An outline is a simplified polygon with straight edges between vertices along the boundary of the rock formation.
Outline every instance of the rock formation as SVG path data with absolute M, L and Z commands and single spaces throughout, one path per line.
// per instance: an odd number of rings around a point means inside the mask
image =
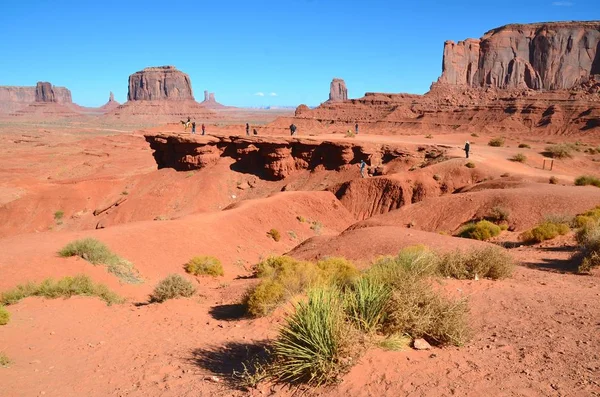
M 600 21 L 592 22 L 560 22 L 516 25 L 508 25 L 489 31 L 480 39 L 469 39 L 456 43 L 449 41 L 444 44 L 443 73 L 438 82 L 445 84 L 472 87 L 490 87 L 502 89 L 520 89 L 551 90 L 570 89 L 588 81 L 592 75 L 600 74 Z
M 36 102 L 57 102 L 55 98 L 54 92 L 52 86 L 49 82 L 38 82 L 36 86 L 35 99 Z
M 112 91 L 111 91 L 109 95 L 109 102 L 115 102 L 114 97 L 114 95 Z
M 334 78 L 330 84 L 330 88 L 329 101 L 333 102 L 340 101 L 344 101 L 348 99 L 347 90 L 346 85 L 343 79 Z
M 205 90 L 204 93 L 204 101 L 200 103 L 203 106 L 210 109 L 217 109 L 224 108 L 227 107 L 217 102 L 215 98 L 215 94 L 213 93 L 209 93 L 209 91 Z
M 178 70 L 173 66 L 162 66 L 158 67 L 148 67 L 129 76 L 129 80 L 128 101 L 153 100 L 194 100 L 191 83 L 191 81 L 188 75 Z
M 53 86 L 49 83 L 38 82 L 35 87 L 3 86 L 0 87 L 0 112 L 9 113 L 26 107 L 30 104 L 36 102 L 55 102 L 67 104 L 72 103 L 71 91 L 64 87 L 59 87 Z

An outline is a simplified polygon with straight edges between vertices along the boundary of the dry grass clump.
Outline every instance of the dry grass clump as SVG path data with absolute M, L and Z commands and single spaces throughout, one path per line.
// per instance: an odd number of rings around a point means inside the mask
M 508 160 L 515 162 L 525 163 L 527 161 L 527 157 L 523 154 L 521 153 L 517 153 L 512 157 Z
M 281 237 L 280 232 L 276 229 L 272 229 L 267 232 L 267 235 L 277 242 L 280 241 Z
M 95 284 L 87 275 L 77 275 L 72 277 L 65 277 L 57 281 L 50 278 L 43 281 L 40 284 L 30 283 L 19 285 L 13 289 L 0 294 L 0 305 L 9 305 L 14 304 L 23 299 L 32 296 L 39 296 L 53 299 L 61 297 L 67 298 L 77 295 L 98 297 L 110 305 L 117 303 L 122 303 L 123 299 L 113 292 L 108 289 L 108 287 L 102 284 Z
M 349 130 L 345 132 L 345 137 L 348 138 L 352 138 L 356 137 L 355 131 L 354 133 L 352 130 Z
M 548 157 L 560 159 L 571 158 L 572 156 L 572 146 L 568 144 L 557 144 L 551 145 L 546 147 L 543 154 Z
M 558 184 L 559 181 L 557 177 L 553 176 L 552 175 L 549 179 L 549 183 L 552 184 Z
M 190 297 L 195 293 L 196 289 L 190 281 L 178 274 L 170 274 L 158 283 L 150 297 L 150 302 L 154 302 L 161 303 L 167 300 L 183 297 Z
M 591 185 L 596 187 L 600 187 L 600 179 L 596 177 L 592 176 L 581 176 L 577 178 L 576 178 L 574 183 L 578 186 L 584 186 Z
M 500 147 L 504 146 L 505 142 L 505 139 L 501 137 L 497 137 L 499 138 L 494 138 L 489 141 L 488 144 L 489 146 L 496 147 Z
M 530 145 L 525 143 L 522 143 L 518 145 L 518 148 L 528 148 L 528 149 L 532 147 Z
M 510 210 L 504 207 L 500 206 L 494 206 L 486 217 L 486 219 L 492 222 L 497 223 L 508 222 L 510 214 Z
M 576 216 L 574 220 L 575 227 L 583 227 L 589 224 L 593 224 L 600 221 L 600 206 L 596 207 L 581 214 Z
M 552 239 L 560 235 L 565 235 L 570 231 L 570 227 L 568 223 L 559 223 L 551 221 L 545 221 L 540 224 L 529 230 L 523 232 L 519 237 L 521 241 L 532 244 L 541 242 Z
M 580 250 L 579 255 L 581 262 L 577 270 L 581 273 L 585 273 L 596 267 L 600 267 L 600 221 L 596 221 L 594 222 L 585 224 L 577 233 L 576 237 Z
M 0 367 L 8 367 L 11 363 L 11 361 L 8 356 L 3 353 L 0 353 Z
M 468 162 L 464 165 L 468 168 L 472 168 L 471 169 L 476 167 L 476 165 L 472 162 Z
M 497 225 L 487 220 L 483 220 L 476 223 L 469 223 L 463 226 L 459 232 L 457 236 L 483 241 L 487 240 L 500 234 L 501 228 Z
M 108 271 L 116 276 L 122 281 L 129 284 L 138 284 L 143 282 L 137 270 L 132 263 L 120 257 L 114 253 L 103 243 L 93 238 L 87 238 L 79 240 L 73 241 L 60 250 L 58 254 L 62 257 L 78 256 L 87 261 L 95 265 L 101 264 L 106 266 Z
M 10 314 L 6 309 L 5 307 L 0 305 L 0 325 L 6 325 L 10 320 Z
M 219 259 L 212 256 L 198 256 L 191 259 L 185 266 L 185 271 L 196 276 L 203 275 L 207 275 L 215 277 L 224 275 L 223 267 Z
M 475 248 L 469 251 L 455 251 L 442 256 L 438 266 L 438 271 L 440 275 L 453 278 L 460 279 L 489 278 L 495 280 L 510 277 L 514 268 L 514 263 L 510 255 L 503 249 L 499 247 Z

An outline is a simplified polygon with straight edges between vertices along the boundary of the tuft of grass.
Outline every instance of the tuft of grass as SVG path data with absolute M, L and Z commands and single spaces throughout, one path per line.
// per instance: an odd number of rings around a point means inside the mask
M 7 325 L 10 320 L 10 313 L 8 312 L 4 306 L 0 305 L 0 325 Z
M 64 215 L 64 211 L 60 210 L 54 213 L 54 217 L 55 221 L 59 221 L 63 219 Z
M 376 344 L 384 350 L 393 351 L 399 351 L 407 349 L 410 345 L 411 339 L 409 336 L 401 334 L 392 334 L 381 340 Z
M 552 184 L 558 184 L 558 178 L 554 176 L 551 176 L 549 179 L 549 183 Z
M 426 137 L 424 138 L 429 139 L 433 139 L 433 135 L 432 134 L 428 134 L 424 136 Z
M 433 177 L 434 180 L 439 182 L 442 178 L 439 174 L 434 174 Z
M 518 145 L 518 148 L 525 148 L 530 149 L 531 147 L 530 145 L 525 143 L 522 143 Z
M 321 222 L 317 221 L 313 221 L 310 228 L 312 229 L 315 234 L 319 235 L 321 234 L 322 224 Z
M 95 265 L 101 264 L 106 266 L 108 271 L 116 276 L 122 281 L 129 284 L 138 284 L 143 282 L 137 270 L 132 263 L 120 257 L 114 253 L 103 243 L 93 238 L 86 238 L 71 242 L 58 252 L 59 256 L 64 257 L 78 256 L 87 261 Z
M 125 190 L 125 191 L 122 192 L 121 195 L 125 196 L 129 194 L 129 192 Z
M 7 355 L 3 353 L 0 353 L 0 367 L 8 367 L 11 363 L 11 361 Z
M 501 137 L 497 137 L 499 138 L 492 138 L 488 143 L 489 146 L 496 147 L 500 147 L 504 146 L 505 142 L 505 139 Z
M 206 275 L 215 277 L 224 275 L 223 267 L 219 259 L 212 256 L 196 256 L 189 261 L 185 266 L 185 271 L 196 276 L 202 275 Z
M 517 153 L 519 154 L 516 154 L 508 160 L 515 162 L 525 163 L 527 161 L 527 157 L 523 154 L 521 153 Z
M 493 247 L 475 248 L 465 252 L 458 250 L 444 255 L 440 260 L 438 270 L 440 275 L 460 279 L 489 278 L 494 280 L 506 278 L 511 276 L 514 269 L 514 263 L 511 256 L 503 249 L 499 247 L 491 246 Z
M 580 186 L 584 186 L 591 185 L 596 187 L 600 187 L 600 179 L 596 177 L 592 176 L 581 176 L 575 179 L 575 185 Z
M 348 316 L 358 329 L 368 333 L 372 333 L 378 330 L 385 317 L 385 309 L 391 296 L 391 290 L 386 284 L 379 282 L 375 277 L 360 277 L 354 284 L 350 290 L 346 293 L 345 302 L 345 309 Z
M 178 274 L 170 274 L 158 283 L 150 297 L 150 302 L 154 302 L 161 303 L 167 300 L 183 297 L 190 297 L 197 291 L 191 282 Z
M 305 217 L 299 215 L 299 216 L 296 217 L 296 218 L 300 223 L 304 223 L 308 221 L 307 220 Z
M 554 145 L 550 145 L 545 148 L 545 152 L 543 154 L 547 157 L 560 159 L 571 158 L 572 156 L 572 146 L 568 144 L 556 144 Z
M 496 223 L 507 222 L 508 222 L 510 214 L 510 212 L 508 209 L 501 206 L 494 206 L 490 211 L 489 215 L 485 217 L 488 220 Z
M 486 220 L 483 220 L 476 223 L 471 223 L 464 225 L 457 235 L 460 237 L 474 239 L 478 240 L 483 241 L 487 240 L 500 234 L 501 228 L 493 223 Z
M 576 238 L 579 245 L 580 253 L 576 255 L 580 258 L 581 262 L 578 268 L 578 272 L 582 273 L 586 273 L 590 271 L 594 268 L 600 266 L 600 221 L 586 224 L 576 233 Z
M 521 241 L 532 244 L 541 242 L 552 239 L 560 235 L 566 235 L 570 230 L 569 223 L 557 223 L 550 221 L 546 221 L 530 229 L 521 233 L 519 237 Z
M 11 305 L 16 303 L 20 300 L 32 296 L 39 296 L 53 299 L 61 297 L 68 298 L 75 295 L 88 296 L 94 296 L 98 297 L 110 305 L 117 303 L 121 303 L 125 301 L 116 294 L 108 289 L 108 287 L 102 284 L 95 284 L 88 276 L 80 274 L 72 277 L 68 276 L 56 281 L 50 278 L 43 281 L 39 284 L 29 283 L 23 285 L 19 285 L 13 289 L 0 294 L 0 305 Z
M 281 238 L 281 236 L 279 231 L 273 228 L 267 232 L 267 235 L 273 239 L 274 241 L 279 242 Z
M 468 168 L 472 168 L 471 169 L 476 167 L 474 163 L 472 162 L 468 162 L 464 165 Z
M 290 239 L 295 240 L 299 239 L 298 238 L 297 234 L 293 231 L 289 231 L 287 232 L 290 238 Z
M 309 291 L 307 302 L 300 302 L 296 305 L 294 313 L 288 317 L 273 345 L 274 358 L 274 364 L 272 369 L 274 377 L 280 381 L 294 383 L 301 382 L 316 386 L 336 382 L 349 366 L 349 360 L 345 360 L 351 345 L 351 337 L 346 325 L 339 291 L 334 288 L 325 288 L 321 287 Z

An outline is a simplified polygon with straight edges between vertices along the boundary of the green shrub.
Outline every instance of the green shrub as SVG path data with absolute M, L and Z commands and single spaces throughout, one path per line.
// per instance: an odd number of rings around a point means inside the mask
M 95 265 L 101 264 L 106 265 L 108 271 L 116 276 L 123 282 L 131 284 L 137 284 L 142 282 L 139 273 L 132 263 L 111 252 L 107 246 L 98 240 L 91 238 L 87 238 L 79 240 L 73 241 L 60 250 L 58 254 L 62 257 L 78 256 L 87 261 Z
M 592 224 L 600 220 L 600 206 L 596 207 L 581 214 L 576 216 L 573 223 L 577 227 L 583 227 L 587 225 Z
M 198 256 L 193 258 L 185 265 L 185 269 L 187 272 L 196 276 L 203 275 L 207 275 L 216 277 L 224 275 L 224 271 L 220 260 L 212 256 Z
M 524 163 L 527 161 L 527 157 L 523 154 L 522 153 L 518 153 L 509 159 L 510 161 Z
M 53 299 L 60 297 L 68 298 L 75 295 L 92 296 L 98 297 L 104 301 L 109 305 L 117 303 L 122 303 L 123 299 L 110 290 L 104 284 L 95 284 L 87 275 L 77 275 L 72 277 L 68 276 L 56 281 L 50 278 L 45 280 L 40 284 L 30 283 L 19 285 L 12 290 L 6 291 L 0 294 L 0 305 L 7 305 L 15 304 L 20 300 L 32 296 L 39 296 Z
M 538 225 L 531 229 L 524 232 L 519 236 L 520 240 L 526 243 L 539 243 L 548 240 L 552 239 L 560 235 L 564 235 L 568 233 L 570 229 L 569 225 L 564 223 L 555 223 L 548 221 L 546 221 L 539 225 Z
M 267 232 L 267 235 L 273 239 L 274 241 L 279 242 L 281 238 L 281 236 L 279 231 L 275 229 L 271 229 L 271 230 Z
M 575 185 L 579 186 L 583 186 L 592 185 L 596 187 L 600 187 L 600 179 L 596 177 L 592 176 L 581 176 L 575 179 Z
M 471 223 L 467 224 L 459 231 L 458 236 L 483 241 L 487 240 L 500 234 L 501 230 L 499 226 L 492 223 L 486 220 L 483 220 L 476 223 Z
M 345 306 L 347 314 L 357 328 L 366 332 L 376 332 L 384 319 L 385 309 L 391 295 L 391 289 L 385 284 L 372 277 L 362 277 L 356 281 L 352 287 L 347 293 L 345 299 Z
M 548 157 L 561 159 L 570 158 L 572 157 L 572 147 L 567 144 L 558 144 L 552 145 L 546 147 L 543 154 Z
M 530 145 L 523 143 L 522 143 L 518 145 L 518 148 L 529 148 L 527 149 L 531 148 Z
M 358 277 L 359 273 L 354 264 L 344 258 L 338 257 L 328 257 L 318 261 L 316 265 L 320 273 L 321 280 L 326 284 L 332 284 L 343 288 L 352 284 Z
M 54 213 L 54 219 L 57 221 L 61 221 L 64 216 L 64 211 L 60 210 Z
M 296 305 L 294 313 L 288 317 L 277 338 L 273 345 L 275 360 L 273 368 L 273 375 L 280 381 L 295 383 L 300 382 L 317 385 L 336 382 L 349 366 L 349 360 L 345 360 L 352 346 L 350 335 L 346 325 L 339 291 L 334 288 L 317 288 L 308 292 L 308 302 L 300 302 Z
M 551 176 L 549 179 L 549 183 L 552 184 L 558 184 L 558 178 L 554 176 Z
M 500 147 L 504 146 L 505 142 L 505 139 L 501 137 L 497 137 L 499 138 L 494 138 L 489 141 L 488 144 L 489 146 L 496 147 Z
M 468 168 L 472 168 L 471 169 L 476 167 L 474 163 L 472 162 L 468 162 L 464 165 Z
M 600 267 L 600 221 L 595 221 L 597 222 L 587 224 L 577 232 L 576 238 L 580 249 L 579 255 L 581 262 L 577 270 L 581 273 L 585 273 L 596 267 Z
M 0 305 L 0 325 L 5 325 L 9 322 L 10 318 L 10 313 L 4 308 L 5 307 Z
M 495 280 L 510 277 L 514 268 L 514 263 L 511 256 L 502 248 L 491 246 L 493 247 L 475 248 L 468 251 L 456 251 L 442 256 L 438 269 L 440 275 L 460 279 L 489 278 Z
M 171 274 L 159 282 L 150 296 L 150 302 L 156 302 L 161 303 L 169 299 L 173 299 L 183 297 L 190 297 L 195 293 L 196 289 L 190 281 L 178 274 Z

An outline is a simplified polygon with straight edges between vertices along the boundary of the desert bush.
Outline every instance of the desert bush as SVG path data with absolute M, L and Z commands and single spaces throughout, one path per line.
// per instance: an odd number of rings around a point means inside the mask
M 0 353 L 0 367 L 8 367 L 11 362 L 11 361 L 7 355 L 3 353 Z
M 0 306 L 0 325 L 5 325 L 9 322 L 10 318 L 10 313 L 3 307 L 5 306 Z
M 320 280 L 326 284 L 332 284 L 342 288 L 349 286 L 358 278 L 359 273 L 354 264 L 344 258 L 338 257 L 328 257 L 319 261 L 315 264 L 320 273 Z
M 476 133 L 471 133 L 471 136 L 474 137 L 478 137 L 480 136 Z
M 433 139 L 433 135 L 432 134 L 428 134 L 424 136 L 426 137 L 424 138 L 429 139 Z
M 488 143 L 489 146 L 496 147 L 500 147 L 504 146 L 505 142 L 505 139 L 501 137 L 497 137 L 499 138 L 492 138 Z
M 598 206 L 581 214 L 576 216 L 573 222 L 575 227 L 583 227 L 587 225 L 595 222 L 600 221 L 600 206 Z
M 543 154 L 548 157 L 561 159 L 570 158 L 572 157 L 572 147 L 567 144 L 556 144 L 554 145 L 550 145 L 545 148 L 545 152 Z
M 507 222 L 509 218 L 510 214 L 510 212 L 507 208 L 500 206 L 494 206 L 490 211 L 489 215 L 485 218 L 491 221 L 497 223 L 503 222 Z
M 431 251 L 425 246 L 419 245 L 403 248 L 395 258 L 391 256 L 378 258 L 371 267 L 365 274 L 374 279 L 391 287 L 397 284 L 401 284 L 407 279 L 417 279 L 436 274 L 439 258 L 437 254 Z
M 595 222 L 587 224 L 578 231 L 576 238 L 579 245 L 580 251 L 578 255 L 581 262 L 577 269 L 581 273 L 589 272 L 593 268 L 600 266 L 600 221 L 595 221 Z
M 281 238 L 280 232 L 279 231 L 275 229 L 272 229 L 267 232 L 267 235 L 273 239 L 274 241 L 279 242 Z
M 580 186 L 584 186 L 591 185 L 593 186 L 600 187 L 600 179 L 596 177 L 592 176 L 581 176 L 575 179 L 575 185 Z
M 521 241 L 532 244 L 533 243 L 539 243 L 548 240 L 552 239 L 558 236 L 567 234 L 570 230 L 569 224 L 563 223 L 557 223 L 546 221 L 531 229 L 523 232 L 519 237 Z
M 321 222 L 317 221 L 313 221 L 311 224 L 311 229 L 315 234 L 319 235 L 321 234 L 322 224 Z
M 54 219 L 57 221 L 61 221 L 64 216 L 64 211 L 60 210 L 54 213 Z
M 296 305 L 294 313 L 288 317 L 273 345 L 275 359 L 272 371 L 275 378 L 281 381 L 294 383 L 301 382 L 316 385 L 320 385 L 334 382 L 343 374 L 350 364 L 349 360 L 345 360 L 352 347 L 350 333 L 346 324 L 340 296 L 340 291 L 334 288 L 321 287 L 309 291 L 307 302 L 300 302 Z
M 527 157 L 523 154 L 521 153 L 517 153 L 519 154 L 516 154 L 508 160 L 515 162 L 525 163 L 527 161 Z
M 391 290 L 389 286 L 379 281 L 373 277 L 360 277 L 347 292 L 344 300 L 346 313 L 358 329 L 371 333 L 377 331 L 384 319 L 385 309 L 391 295 Z
M 464 165 L 468 168 L 474 168 L 476 167 L 474 163 L 472 162 L 468 162 Z
M 201 275 L 218 276 L 223 276 L 224 272 L 223 267 L 219 259 L 212 256 L 198 256 L 191 259 L 185 266 L 185 270 L 189 273 L 197 276 Z
M 510 255 L 501 247 L 494 247 L 476 248 L 466 251 L 456 251 L 443 255 L 439 263 L 438 270 L 440 275 L 460 279 L 473 279 L 477 277 L 481 278 L 500 279 L 510 277 L 514 268 L 514 263 Z
M 558 178 L 554 176 L 551 176 L 549 179 L 549 183 L 552 184 L 558 184 Z
M 353 130 L 348 130 L 347 132 L 346 130 L 345 137 L 348 138 L 354 138 L 356 136 L 355 132 L 351 131 Z
M 529 148 L 527 149 L 531 148 L 530 145 L 523 143 L 522 143 L 518 145 L 518 148 Z
M 433 177 L 434 180 L 439 182 L 442 178 L 439 174 L 434 174 Z
M 195 293 L 196 289 L 190 281 L 178 274 L 170 274 L 158 283 L 150 296 L 150 302 L 154 302 L 161 303 L 169 299 L 173 299 L 183 297 L 190 297 Z
M 299 215 L 299 216 L 296 217 L 297 220 L 302 223 L 307 222 L 307 219 L 304 217 Z
M 501 228 L 493 223 L 486 220 L 483 220 L 476 223 L 470 223 L 463 226 L 459 232 L 457 236 L 483 241 L 487 240 L 500 234 Z
M 60 250 L 58 254 L 62 257 L 78 256 L 87 261 L 95 265 L 102 264 L 106 266 L 108 271 L 116 276 L 123 282 L 131 284 L 137 284 L 142 282 L 139 273 L 132 263 L 122 258 L 115 254 L 103 243 L 93 238 L 87 238 L 79 240 L 73 241 Z
M 13 289 L 0 294 L 0 305 L 10 305 L 16 303 L 20 300 L 32 296 L 39 296 L 53 299 L 60 297 L 68 298 L 75 295 L 92 296 L 98 297 L 104 301 L 109 305 L 123 302 L 123 299 L 113 292 L 108 289 L 108 287 L 102 284 L 95 284 L 87 275 L 78 275 L 71 277 L 65 277 L 57 281 L 49 278 L 43 281 L 39 284 L 31 283 L 20 285 Z

